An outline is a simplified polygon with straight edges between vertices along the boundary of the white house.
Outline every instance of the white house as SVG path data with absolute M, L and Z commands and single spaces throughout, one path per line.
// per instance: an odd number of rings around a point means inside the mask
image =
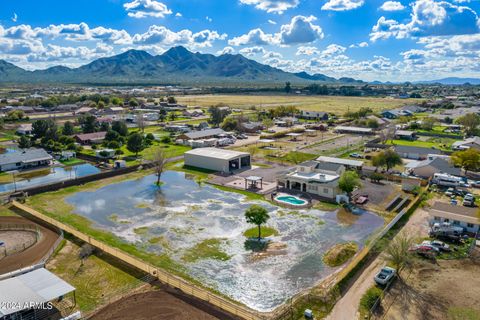
M 315 161 L 308 161 L 298 165 L 294 170 L 283 175 L 278 178 L 278 185 L 290 190 L 295 190 L 312 194 L 331 200 L 335 200 L 337 196 L 342 193 L 338 187 L 338 181 L 341 175 L 345 171 L 345 167 L 341 164 Z
M 457 141 L 452 144 L 452 149 L 455 150 L 464 150 L 468 149 L 473 148 L 480 151 L 480 137 L 476 136 L 475 137 L 469 138 L 462 141 Z
M 480 221 L 477 215 L 478 208 L 472 208 L 463 206 L 451 205 L 452 204 L 436 201 L 430 210 L 429 213 L 431 219 L 430 223 L 450 223 L 454 226 L 462 227 L 466 231 L 471 233 L 475 233 L 479 231 L 480 227 Z
M 235 170 L 247 168 L 250 168 L 251 164 L 251 158 L 249 153 L 223 149 L 213 148 L 198 148 L 189 151 L 184 154 L 184 165 L 204 169 L 229 173 Z
M 13 152 L 0 155 L 0 172 L 15 170 L 19 170 L 36 167 L 43 166 L 51 165 L 53 157 L 49 154 L 43 149 L 30 148 L 32 149 L 25 149 L 17 152 Z

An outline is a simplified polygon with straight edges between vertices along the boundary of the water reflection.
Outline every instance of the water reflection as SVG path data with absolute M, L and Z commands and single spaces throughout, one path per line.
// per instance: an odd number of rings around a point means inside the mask
M 11 183 L 0 184 L 0 193 L 14 191 L 16 186 L 16 190 L 20 190 L 36 186 L 39 186 L 51 183 L 73 179 L 100 172 L 100 169 L 90 164 L 82 164 L 69 167 L 50 167 L 37 170 L 28 171 L 17 173 L 15 173 L 15 183 L 11 182 Z

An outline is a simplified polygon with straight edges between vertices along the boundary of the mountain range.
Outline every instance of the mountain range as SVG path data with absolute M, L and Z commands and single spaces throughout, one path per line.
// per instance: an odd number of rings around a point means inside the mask
M 98 59 L 77 68 L 70 68 L 63 66 L 56 66 L 42 70 L 28 71 L 4 60 L 0 60 L 0 83 L 73 83 L 96 84 L 195 84 L 210 83 L 214 84 L 235 83 L 282 83 L 288 81 L 295 83 L 310 83 L 314 82 L 348 84 L 364 84 L 364 81 L 344 77 L 338 79 L 321 74 L 309 74 L 305 72 L 291 73 L 249 59 L 240 54 L 225 54 L 218 56 L 210 54 L 194 53 L 181 46 L 172 48 L 160 55 L 152 55 L 145 51 L 137 50 L 130 50 L 114 56 Z M 414 82 L 420 84 L 434 84 L 459 85 L 467 83 L 479 85 L 480 79 L 470 78 L 455 78 L 451 77 L 438 80 L 422 81 Z M 382 82 L 376 81 L 371 84 L 382 84 Z
M 218 56 L 210 54 L 194 53 L 181 46 L 172 48 L 160 55 L 155 56 L 140 50 L 130 50 L 114 56 L 98 59 L 77 68 L 70 68 L 62 66 L 56 66 L 43 70 L 28 71 L 3 60 L 0 60 L 0 82 L 19 83 L 96 83 L 126 84 L 131 83 L 156 84 L 179 83 L 202 83 L 206 82 L 217 83 L 231 82 L 229 83 L 261 82 L 268 83 L 289 81 L 293 83 L 302 83 L 316 81 L 332 83 L 339 82 L 355 82 L 355 79 L 345 78 L 349 81 L 342 81 L 320 74 L 310 75 L 306 72 L 296 73 L 291 73 L 266 65 L 262 64 L 238 54 L 225 54 Z

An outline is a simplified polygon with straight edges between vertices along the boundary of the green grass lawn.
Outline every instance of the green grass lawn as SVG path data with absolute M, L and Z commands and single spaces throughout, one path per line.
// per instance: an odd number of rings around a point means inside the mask
M 400 139 L 388 141 L 387 144 L 406 146 L 410 146 L 427 148 L 443 150 L 448 151 L 451 149 L 451 145 L 456 141 L 455 139 L 445 138 L 431 138 L 426 141 L 414 140 L 415 141 L 405 140 L 400 140 Z
M 61 163 L 66 166 L 70 166 L 77 165 L 85 163 L 85 161 L 77 158 L 72 158 L 68 160 L 60 160 Z
M 187 251 L 182 258 L 183 261 L 188 262 L 195 262 L 201 259 L 211 259 L 225 261 L 230 259 L 230 256 L 224 252 L 221 248 L 222 244 L 228 240 L 222 239 L 212 238 L 214 239 L 207 239 L 197 244 L 191 248 L 187 250 Z
M 275 229 L 271 227 L 265 226 L 261 226 L 261 237 L 264 238 L 264 237 L 277 236 L 279 235 L 279 232 Z M 244 232 L 243 235 L 248 238 L 257 238 L 258 236 L 258 227 L 252 227 Z

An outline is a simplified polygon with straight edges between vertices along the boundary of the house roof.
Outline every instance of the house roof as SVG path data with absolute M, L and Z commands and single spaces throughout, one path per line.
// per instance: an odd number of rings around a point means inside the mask
M 453 205 L 444 202 L 436 201 L 430 209 L 430 215 L 434 216 L 438 216 L 474 224 L 480 224 L 477 216 L 478 208 L 473 208 L 462 206 Z
M 323 156 L 319 156 L 321 157 L 317 158 L 317 161 L 324 162 L 328 162 L 333 163 L 350 166 L 355 167 L 362 167 L 363 165 L 363 161 L 347 159 L 331 157 Z
M 405 167 L 409 169 L 416 169 L 428 166 L 432 166 L 434 168 L 440 173 L 446 173 L 457 176 L 460 176 L 462 173 L 461 169 L 459 168 L 454 167 L 454 166 L 444 159 L 440 158 L 433 158 L 435 159 L 431 159 L 420 161 L 416 161 L 408 163 Z
M 79 134 L 78 134 L 74 136 L 80 140 L 85 141 L 91 140 L 92 141 L 97 140 L 101 140 L 105 139 L 106 133 L 107 132 L 93 132 L 95 133 Z
M 398 145 L 394 147 L 394 148 L 397 153 L 418 153 L 423 155 L 423 154 L 427 155 L 428 154 L 442 154 L 442 151 L 437 149 L 428 148 L 411 146 L 404 146 Z
M 196 155 L 211 158 L 219 159 L 228 160 L 236 158 L 240 156 L 245 156 L 250 155 L 249 153 L 230 150 L 226 149 L 212 148 L 208 147 L 210 148 L 199 148 L 191 150 L 185 153 L 185 154 L 190 155 Z
M 457 147 L 462 146 L 468 144 L 475 144 L 480 145 L 480 137 L 476 136 L 474 137 L 473 137 L 466 139 L 462 141 L 457 141 L 452 144 L 452 147 Z
M 206 137 L 223 134 L 225 133 L 225 131 L 219 128 L 214 128 L 216 129 L 211 129 L 199 131 L 194 131 L 183 134 L 186 136 L 190 139 L 200 139 Z
M 357 132 L 370 133 L 374 130 L 370 128 L 355 127 L 351 126 L 338 126 L 334 129 L 337 131 L 348 131 Z
M 44 268 L 40 268 L 27 273 L 0 281 L 0 301 L 5 301 L 12 302 L 13 306 L 0 306 L 0 316 L 4 316 L 18 312 L 28 308 L 31 303 L 37 303 L 39 304 L 48 302 L 65 295 L 75 290 L 75 288 Z
M 415 135 L 415 132 L 414 131 L 404 130 L 397 130 L 395 133 L 395 135 L 402 136 L 411 136 Z
M 3 165 L 15 163 L 27 163 L 37 161 L 49 160 L 53 159 L 51 155 L 47 153 L 44 149 L 30 148 L 32 149 L 25 149 L 21 151 L 8 153 L 0 155 L 0 166 Z

